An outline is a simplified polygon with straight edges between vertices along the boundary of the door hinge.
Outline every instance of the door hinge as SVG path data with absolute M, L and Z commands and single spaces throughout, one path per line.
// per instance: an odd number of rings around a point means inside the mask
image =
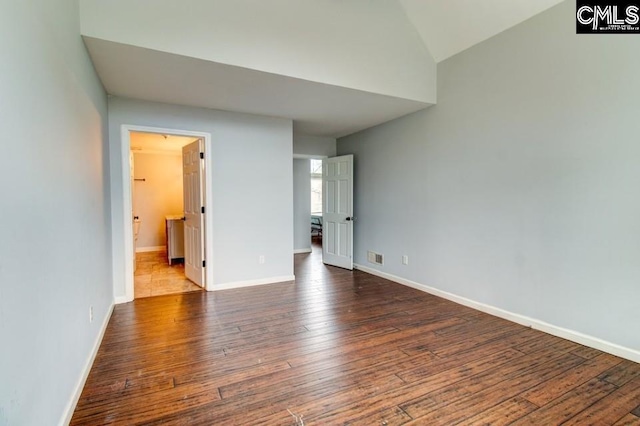
M 206 262 L 204 259 L 202 262 L 202 266 L 203 268 L 206 267 Z
M 203 213 L 205 213 L 205 208 L 203 205 L 201 208 L 201 213 L 205 214 Z
M 204 152 L 200 152 L 200 159 L 204 159 Z

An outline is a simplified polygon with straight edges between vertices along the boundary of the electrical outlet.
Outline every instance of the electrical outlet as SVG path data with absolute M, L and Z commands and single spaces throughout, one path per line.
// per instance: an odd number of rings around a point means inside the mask
M 93 321 L 93 316 L 94 318 L 93 311 L 93 306 L 90 306 L 89 313 L 89 320 L 91 324 Z
M 408 265 L 409 263 L 409 259 L 407 255 L 403 255 L 402 258 L 402 264 L 404 265 Z
M 260 255 L 259 258 L 259 264 L 264 264 L 265 262 L 265 257 L 264 255 Z

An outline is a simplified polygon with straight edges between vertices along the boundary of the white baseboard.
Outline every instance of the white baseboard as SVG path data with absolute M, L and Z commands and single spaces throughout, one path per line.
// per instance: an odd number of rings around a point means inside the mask
M 115 297 L 115 303 L 116 305 L 119 304 L 127 303 L 133 300 L 129 300 L 126 296 L 117 296 L 119 297 Z
M 62 418 L 59 424 L 63 426 L 69 425 L 87 379 L 103 338 L 114 308 L 114 304 L 111 304 L 107 314 L 104 319 L 95 341 L 91 352 L 85 364 L 83 372 L 77 384 L 74 392 L 66 407 Z
M 158 246 L 140 247 L 136 247 L 136 253 L 152 252 L 156 252 L 165 250 L 166 248 L 164 245 L 162 246 Z
M 284 276 L 274 277 L 262 279 L 243 281 L 231 282 L 229 283 L 217 284 L 208 289 L 208 291 L 215 291 L 231 289 L 246 287 L 269 284 L 292 281 L 295 281 L 295 275 L 291 275 L 289 276 Z
M 294 254 L 312 253 L 312 249 L 310 248 L 305 248 L 303 249 L 296 249 L 294 250 Z
M 587 346 L 636 362 L 640 363 L 640 351 L 628 348 L 591 336 L 578 332 L 560 327 L 532 318 L 469 299 L 422 284 L 390 274 L 362 265 L 354 264 L 354 268 L 370 274 L 378 276 L 389 280 L 454 302 L 522 325 Z

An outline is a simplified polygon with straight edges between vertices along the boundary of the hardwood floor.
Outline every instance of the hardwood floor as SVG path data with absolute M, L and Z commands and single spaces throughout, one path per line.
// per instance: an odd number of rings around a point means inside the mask
M 527 425 L 640 425 L 640 365 L 565 340 L 541 333 L 367 274 L 324 266 L 317 253 L 295 256 L 296 282 L 209 293 L 203 292 L 146 298 L 116 307 L 71 424 L 254 425 L 450 425 Z

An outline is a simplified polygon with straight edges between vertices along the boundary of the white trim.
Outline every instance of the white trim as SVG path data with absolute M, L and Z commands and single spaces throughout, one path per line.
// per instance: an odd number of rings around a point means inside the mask
M 114 304 L 112 303 L 107 312 L 95 341 L 91 352 L 86 362 L 81 376 L 78 381 L 74 392 L 66 407 L 62 418 L 59 424 L 61 425 L 69 425 L 87 379 L 105 333 L 114 309 Z
M 312 248 L 304 248 L 302 249 L 294 249 L 294 254 L 312 253 Z
M 131 181 L 130 142 L 130 133 L 134 129 L 127 126 L 121 126 L 121 149 L 122 175 L 123 219 L 124 249 L 125 297 L 128 301 L 134 300 L 134 293 L 133 289 L 134 281 L 134 259 L 133 244 L 132 240 L 133 236 L 133 228 L 132 221 L 129 219 L 132 213 L 132 202 L 131 198 L 132 194 Z M 114 286 L 118 279 L 114 280 Z
M 274 277 L 262 279 L 243 281 L 232 282 L 221 284 L 217 284 L 208 289 L 210 291 L 215 291 L 247 287 L 277 283 L 292 281 L 295 281 L 295 275 L 291 275 L 289 276 L 284 276 Z
M 299 154 L 295 154 L 294 152 L 293 157 L 293 159 L 321 159 L 323 160 L 329 158 L 328 156 L 324 155 L 317 155 Z
M 157 150 L 159 149 L 154 150 L 150 149 L 133 149 L 132 151 L 134 155 L 162 155 L 177 156 L 181 156 L 181 151 Z
M 362 265 L 354 264 L 355 269 L 419 290 L 489 314 L 498 317 L 559 337 L 615 355 L 636 362 L 640 362 L 640 351 L 629 348 L 578 332 L 553 325 L 542 321 L 469 299 L 422 284 L 390 274 Z
M 136 253 L 155 252 L 161 251 L 165 250 L 166 246 L 162 245 L 164 246 L 156 246 L 140 247 L 136 247 Z
M 116 296 L 116 300 L 122 303 L 134 300 L 134 288 L 133 265 L 134 260 L 133 239 L 133 225 L 130 219 L 132 210 L 130 174 L 130 132 L 138 132 L 182 136 L 191 136 L 204 139 L 205 153 L 205 195 L 204 199 L 205 211 L 205 255 L 208 264 L 213 264 L 213 220 L 209 200 L 212 200 L 213 186 L 211 181 L 212 173 L 206 171 L 211 167 L 212 134 L 207 132 L 199 132 L 184 130 L 132 125 L 121 125 L 121 155 L 123 187 L 123 217 L 124 236 L 125 296 Z M 205 289 L 209 289 L 207 283 L 213 283 L 213 268 L 205 267 Z M 117 281 L 117 278 L 114 282 L 114 288 Z
M 128 300 L 126 296 L 118 296 L 120 297 L 116 297 L 114 302 L 117 306 L 117 304 L 122 304 L 130 302 L 130 300 Z

